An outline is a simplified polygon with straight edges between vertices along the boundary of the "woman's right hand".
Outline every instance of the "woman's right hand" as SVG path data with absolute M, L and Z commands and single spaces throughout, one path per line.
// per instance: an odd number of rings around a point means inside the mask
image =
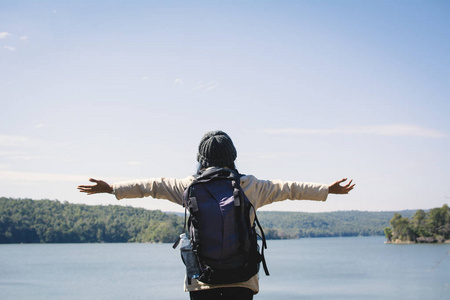
M 88 195 L 99 193 L 113 193 L 113 189 L 111 185 L 110 185 L 104 181 L 91 178 L 88 180 L 97 184 L 93 185 L 81 185 L 76 188 L 81 192 L 85 193 Z

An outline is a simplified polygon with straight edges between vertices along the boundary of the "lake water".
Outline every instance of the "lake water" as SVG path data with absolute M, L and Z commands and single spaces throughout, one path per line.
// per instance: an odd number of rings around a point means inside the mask
M 384 237 L 360 237 L 358 238 L 323 238 L 275 241 L 269 241 L 266 256 L 271 276 L 260 275 L 260 293 L 254 298 L 260 300 L 281 299 L 450 299 L 450 245 L 394 245 L 384 244 Z M 170 244 L 23 244 L 21 245 L 0 245 L 0 299 L 45 300 L 76 299 L 189 299 L 188 294 L 183 291 L 184 270 L 179 254 L 179 250 L 173 250 Z

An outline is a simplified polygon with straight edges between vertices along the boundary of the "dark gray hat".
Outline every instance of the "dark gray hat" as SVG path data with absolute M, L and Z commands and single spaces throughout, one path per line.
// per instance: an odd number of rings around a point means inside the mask
M 237 156 L 237 152 L 231 139 L 225 132 L 221 131 L 210 131 L 203 136 L 199 145 L 197 157 L 197 161 L 204 167 L 216 166 L 218 167 L 231 166 L 235 160 Z

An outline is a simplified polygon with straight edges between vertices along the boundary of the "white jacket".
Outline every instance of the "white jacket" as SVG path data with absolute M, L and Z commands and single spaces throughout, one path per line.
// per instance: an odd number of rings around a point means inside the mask
M 326 201 L 328 194 L 328 185 L 315 183 L 307 183 L 290 181 L 270 180 L 260 180 L 251 175 L 243 175 L 241 179 L 240 185 L 251 203 L 257 209 L 265 205 L 275 202 L 286 200 L 305 200 Z M 184 191 L 194 179 L 193 175 L 182 179 L 170 178 L 154 178 L 121 182 L 113 184 L 114 193 L 117 199 L 150 197 L 160 199 L 166 199 L 177 204 L 182 205 L 182 199 Z M 193 291 L 212 288 L 225 287 L 244 287 L 253 290 L 255 294 L 259 292 L 258 274 L 245 282 L 220 285 L 212 285 L 203 283 L 196 280 L 192 280 L 190 285 L 185 279 L 185 291 Z M 250 216 L 253 220 L 254 215 Z

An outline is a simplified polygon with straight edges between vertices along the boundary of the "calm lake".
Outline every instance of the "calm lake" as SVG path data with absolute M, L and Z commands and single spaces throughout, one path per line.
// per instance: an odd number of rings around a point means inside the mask
M 261 300 L 287 299 L 450 299 L 450 244 L 436 245 L 394 245 L 384 244 L 384 237 L 356 237 L 354 238 L 320 238 L 295 240 L 269 241 L 266 256 L 271 276 L 260 275 L 260 293 L 254 297 Z M 78 299 L 189 299 L 188 294 L 183 291 L 184 271 L 178 249 L 173 250 L 170 244 L 17 244 L 13 245 L 0 245 L 0 299 L 44 300 Z

